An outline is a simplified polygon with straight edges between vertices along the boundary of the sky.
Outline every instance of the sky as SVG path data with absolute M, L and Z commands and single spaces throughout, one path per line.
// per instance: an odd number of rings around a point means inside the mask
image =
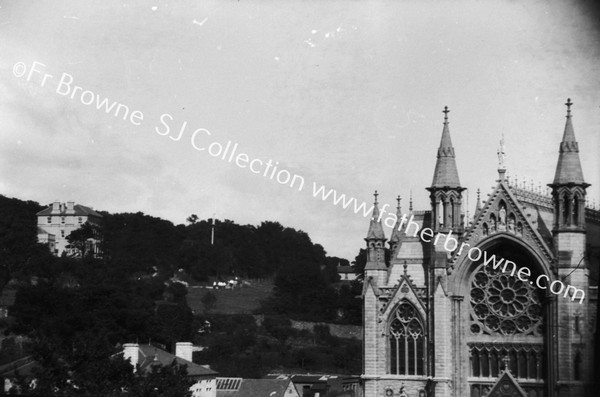
M 449 124 L 462 186 L 467 187 L 465 209 L 473 213 L 478 187 L 484 199 L 496 183 L 499 139 L 504 135 L 508 175 L 537 188 L 552 182 L 565 121 L 567 97 L 573 99 L 573 122 L 590 201 L 600 207 L 600 16 L 592 1 L 377 1 L 224 0 L 218 1 L 0 1 L 0 195 L 43 203 L 72 201 L 114 213 L 139 211 L 180 224 L 191 214 L 256 225 L 268 219 L 306 232 L 330 254 L 352 260 L 364 243 L 370 217 L 313 195 L 321 185 L 360 202 L 372 203 L 374 190 L 379 190 L 379 202 L 395 208 L 397 194 L 402 196 L 402 213 L 407 212 L 411 191 L 415 210 L 430 209 L 427 188 L 431 183 L 442 127 L 444 106 L 450 107 Z

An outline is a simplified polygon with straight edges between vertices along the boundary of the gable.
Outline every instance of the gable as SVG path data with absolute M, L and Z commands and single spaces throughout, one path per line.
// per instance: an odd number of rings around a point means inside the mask
M 544 258 L 547 263 L 551 262 L 554 256 L 551 248 L 542 237 L 532 222 L 532 218 L 526 214 L 522 205 L 504 182 L 499 182 L 487 201 L 483 205 L 471 227 L 467 232 L 462 243 L 471 247 L 476 247 L 484 240 L 490 237 L 504 234 L 515 237 L 530 247 L 540 258 Z M 451 259 L 451 267 L 454 268 L 454 264 L 463 262 L 467 255 L 467 249 L 458 255 L 461 250 L 456 250 Z
M 493 386 L 488 395 L 488 397 L 527 397 L 527 395 L 524 391 L 519 385 L 509 371 L 505 371 L 498 380 Z
M 425 308 L 422 301 L 419 297 L 417 289 L 406 274 L 401 276 L 399 283 L 392 291 L 388 300 L 381 309 L 380 317 L 383 319 L 388 319 L 399 304 L 403 301 L 410 302 L 417 310 L 420 314 L 421 318 L 425 321 L 426 317 Z

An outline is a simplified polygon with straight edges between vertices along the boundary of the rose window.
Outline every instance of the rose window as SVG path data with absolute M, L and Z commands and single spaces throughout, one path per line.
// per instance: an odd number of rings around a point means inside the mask
M 485 334 L 500 333 L 504 335 L 523 334 L 540 334 L 542 319 L 542 309 L 536 288 L 528 282 L 521 281 L 517 276 L 502 272 L 500 268 L 494 269 L 490 266 L 480 265 L 474 273 L 471 280 L 470 301 L 472 323 L 470 329 L 473 334 L 487 333 Z

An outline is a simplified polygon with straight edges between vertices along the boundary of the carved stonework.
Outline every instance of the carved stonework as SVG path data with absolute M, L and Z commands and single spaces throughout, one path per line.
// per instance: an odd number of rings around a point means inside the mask
M 527 395 L 524 391 L 518 384 L 515 379 L 511 376 L 509 372 L 504 372 L 503 374 L 493 387 L 487 397 L 527 397 Z

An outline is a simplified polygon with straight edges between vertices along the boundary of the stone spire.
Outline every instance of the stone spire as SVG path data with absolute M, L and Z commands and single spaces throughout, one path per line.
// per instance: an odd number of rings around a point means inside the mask
M 375 190 L 374 197 L 374 205 L 372 215 L 370 222 L 369 229 L 365 240 L 377 239 L 375 240 L 381 240 L 381 239 L 385 240 L 385 236 L 382 225 L 380 217 L 380 212 L 378 206 L 378 201 L 377 199 L 379 194 Z
M 399 229 L 400 220 L 402 216 L 401 211 L 401 197 L 402 196 L 398 195 L 396 201 L 397 199 L 396 216 L 397 220 L 395 223 L 389 242 L 391 251 L 394 252 L 398 245 L 400 241 L 401 237 L 401 233 Z
M 442 135 L 440 145 L 437 154 L 437 158 L 432 185 L 431 188 L 438 188 L 449 187 L 453 188 L 460 187 L 459 177 L 455 160 L 455 154 L 450 135 L 448 124 L 448 115 L 449 111 L 447 105 L 442 112 L 445 114 Z
M 562 140 L 559 149 L 559 156 L 555 176 L 553 183 L 548 185 L 552 188 L 553 202 L 555 206 L 554 217 L 554 227 L 553 232 L 560 233 L 580 232 L 585 230 L 585 211 L 586 189 L 589 185 L 584 180 L 579 155 L 578 144 L 575 138 L 572 122 L 571 109 L 572 103 L 569 97 L 566 104 L 567 108 L 566 124 Z
M 444 123 L 441 141 L 438 150 L 436 163 L 432 185 L 426 189 L 430 192 L 433 224 L 432 228 L 435 233 L 442 232 L 446 233 L 453 229 L 455 234 L 459 235 L 463 232 L 462 199 L 462 193 L 465 189 L 460 184 L 455 158 L 455 154 L 450 135 L 448 124 L 448 107 L 444 107 Z
M 374 196 L 375 197 L 372 217 L 370 221 L 369 229 L 365 240 L 367 244 L 367 262 L 365 268 L 365 276 L 371 276 L 375 277 L 377 285 L 383 281 L 387 267 L 385 263 L 385 250 L 384 245 L 386 240 L 382 225 L 377 199 L 378 195 L 377 191 L 375 191 Z
M 585 184 L 582 171 L 579 155 L 578 144 L 575 138 L 574 131 L 572 123 L 571 108 L 573 104 L 569 98 L 566 103 L 567 109 L 566 123 L 562 140 L 560 144 L 558 161 L 553 184 L 556 185 L 573 183 L 571 184 Z

